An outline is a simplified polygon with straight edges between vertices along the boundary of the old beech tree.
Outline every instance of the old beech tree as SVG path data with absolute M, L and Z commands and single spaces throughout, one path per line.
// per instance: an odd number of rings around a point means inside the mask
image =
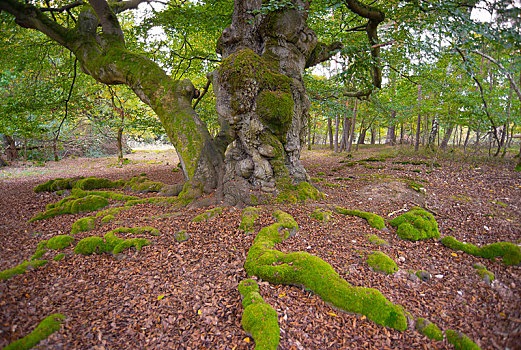
M 250 204 L 268 193 L 274 194 L 310 180 L 299 160 L 310 106 L 302 77 L 304 70 L 328 59 L 342 46 L 338 43 L 328 45 L 318 42 L 316 34 L 306 23 L 309 1 L 292 0 L 291 4 L 273 11 L 266 10 L 262 0 L 235 0 L 232 24 L 222 32 L 216 46 L 222 58 L 221 67 L 208 75 L 212 82 L 217 100 L 216 104 L 221 130 L 215 138 L 211 136 L 205 124 L 195 113 L 191 101 L 199 93 L 189 80 L 174 80 L 156 63 L 127 49 L 117 14 L 135 8 L 141 3 L 151 0 L 133 0 L 109 2 L 103 0 L 75 1 L 53 9 L 38 7 L 29 1 L 11 0 L 0 0 L 0 9 L 14 16 L 17 25 L 39 31 L 69 50 L 75 55 L 83 71 L 101 83 L 110 84 L 126 84 L 157 114 L 178 154 L 187 183 L 181 195 L 188 200 L 216 190 L 215 199 L 234 205 Z M 371 45 L 374 62 L 372 74 L 374 86 L 380 84 L 380 72 L 376 63 L 379 54 L 377 28 L 385 14 L 356 0 L 344 0 L 345 5 L 353 12 L 367 19 L 366 32 Z M 79 7 L 80 13 L 73 26 L 67 27 L 54 21 L 50 13 L 54 11 L 65 11 Z

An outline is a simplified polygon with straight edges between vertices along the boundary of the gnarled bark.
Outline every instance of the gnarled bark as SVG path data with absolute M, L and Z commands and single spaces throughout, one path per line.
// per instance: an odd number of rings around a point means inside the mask
M 223 197 L 231 204 L 254 204 L 259 195 L 274 192 L 287 185 L 310 180 L 299 160 L 300 152 L 305 140 L 305 132 L 309 115 L 310 102 L 307 96 L 302 76 L 305 68 L 329 58 L 340 44 L 326 45 L 318 43 L 316 34 L 306 24 L 308 1 L 293 1 L 293 5 L 273 12 L 263 13 L 261 0 L 245 1 L 236 0 L 231 26 L 224 30 L 218 44 L 218 51 L 223 57 L 223 62 L 219 70 L 214 73 L 213 82 L 221 124 L 228 126 L 234 140 L 226 153 Z

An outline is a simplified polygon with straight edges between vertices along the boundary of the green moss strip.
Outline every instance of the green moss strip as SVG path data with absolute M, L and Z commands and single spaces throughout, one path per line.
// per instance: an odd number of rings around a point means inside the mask
M 197 216 L 192 219 L 192 222 L 199 222 L 206 221 L 216 216 L 221 214 L 223 212 L 223 208 L 222 207 L 218 207 L 213 209 L 208 210 L 201 214 Z
M 127 207 L 132 206 L 140 204 L 179 204 L 179 199 L 176 197 L 150 197 L 148 198 L 141 199 L 135 200 L 130 200 L 125 203 L 126 208 Z
M 384 219 L 380 216 L 376 214 L 355 210 L 346 209 L 341 207 L 336 207 L 335 209 L 338 213 L 346 215 L 356 216 L 364 219 L 368 222 L 371 227 L 378 229 L 382 229 L 385 227 L 385 223 Z
M 501 257 L 503 258 L 502 262 L 506 265 L 519 265 L 521 262 L 521 249 L 518 245 L 508 242 L 500 242 L 494 243 L 481 247 L 468 243 L 463 243 L 451 236 L 442 237 L 441 243 L 452 249 L 459 250 L 475 256 L 484 257 L 482 258 L 491 259 L 497 257 Z
M 55 236 L 48 240 L 46 245 L 48 249 L 59 250 L 63 249 L 69 246 L 70 246 L 74 239 L 74 238 L 69 235 L 57 235 L 59 236 Z
M 256 276 L 271 283 L 304 286 L 318 295 L 325 301 L 343 310 L 364 315 L 375 323 L 404 331 L 407 327 L 407 320 L 402 307 L 391 303 L 376 289 L 357 287 L 353 287 L 338 275 L 331 266 L 323 260 L 305 252 L 284 253 L 273 249 L 275 244 L 283 241 L 298 230 L 298 226 L 293 217 L 277 209 L 273 214 L 278 222 L 270 226 L 261 229 L 248 253 L 245 265 L 246 272 L 251 276 Z
M 440 236 L 437 222 L 432 214 L 419 207 L 412 207 L 409 211 L 393 219 L 389 223 L 390 225 L 398 228 L 397 233 L 400 238 L 407 240 L 415 241 L 432 238 L 439 238 Z
M 25 350 L 30 349 L 37 345 L 40 341 L 45 339 L 55 332 L 59 330 L 61 325 L 65 319 L 65 316 L 61 314 L 52 314 L 41 321 L 37 327 L 31 333 L 24 337 L 14 342 L 3 348 L 3 350 Z
M 495 275 L 491 272 L 486 269 L 483 265 L 479 264 L 474 264 L 473 266 L 477 271 L 477 272 L 481 279 L 488 283 L 489 283 L 495 280 Z
M 150 233 L 152 235 L 158 235 L 161 233 L 157 229 L 150 227 L 134 227 L 132 228 L 122 227 L 106 233 L 103 238 L 99 237 L 87 237 L 79 241 L 74 250 L 74 252 L 78 254 L 89 255 L 95 253 L 101 254 L 102 253 L 107 253 L 118 254 L 127 249 L 133 246 L 136 250 L 140 251 L 142 247 L 150 244 L 150 241 L 146 239 L 138 238 L 125 239 L 115 236 L 116 233 L 127 233 L 142 234 L 146 232 Z
M 433 323 L 426 319 L 420 318 L 419 317 L 416 321 L 416 329 L 422 334 L 433 340 L 439 340 L 437 341 L 443 340 L 443 334 L 439 327 Z
M 389 246 L 389 243 L 383 239 L 379 238 L 377 235 L 373 234 L 367 236 L 368 240 L 372 243 L 379 246 Z
M 367 257 L 367 264 L 372 267 L 375 271 L 379 271 L 388 274 L 392 274 L 398 271 L 398 266 L 390 257 L 383 253 L 379 251 L 375 251 Z
M 251 279 L 247 279 L 240 282 L 238 288 L 241 295 L 244 311 L 242 319 L 242 325 L 245 331 L 254 338 L 256 345 L 255 349 L 270 349 L 274 350 L 278 348 L 280 337 L 280 330 L 276 311 L 268 304 L 264 301 L 259 292 L 259 288 L 256 282 Z
M 301 182 L 297 185 L 285 184 L 279 187 L 284 188 L 274 201 L 279 203 L 286 202 L 295 204 L 299 201 L 305 202 L 310 199 L 313 200 L 319 200 L 324 198 L 324 194 L 307 182 Z
M 45 260 L 33 260 L 29 261 L 25 261 L 22 263 L 13 268 L 0 271 L 0 280 L 6 280 L 16 275 L 19 275 L 25 273 L 28 268 L 32 267 L 34 268 L 44 266 L 49 261 Z
M 45 192 L 43 191 L 51 192 L 68 189 L 78 188 L 83 190 L 87 190 L 103 188 L 119 188 L 123 186 L 126 182 L 123 180 L 113 181 L 104 178 L 90 177 L 85 178 L 81 177 L 79 178 L 71 178 L 67 179 L 61 178 L 57 178 L 38 185 L 34 188 L 34 192 Z
M 54 207 L 50 208 L 44 212 L 36 215 L 28 221 L 30 222 L 50 218 L 59 215 L 69 214 L 73 214 L 81 212 L 86 212 L 95 211 L 102 208 L 107 206 L 109 203 L 107 199 L 100 196 L 94 195 L 89 195 L 82 198 L 75 199 L 71 199 L 64 202 L 58 207 Z
M 332 213 L 330 210 L 320 209 L 315 209 L 310 216 L 317 220 L 323 222 L 327 222 L 331 219 Z
M 253 207 L 248 207 L 243 210 L 241 218 L 241 225 L 240 223 L 239 229 L 241 229 L 248 233 L 251 232 L 256 220 L 258 219 L 259 215 L 259 211 L 257 208 Z
M 482 349 L 463 333 L 455 331 L 451 329 L 447 329 L 445 333 L 449 343 L 454 345 L 454 350 L 480 350 Z

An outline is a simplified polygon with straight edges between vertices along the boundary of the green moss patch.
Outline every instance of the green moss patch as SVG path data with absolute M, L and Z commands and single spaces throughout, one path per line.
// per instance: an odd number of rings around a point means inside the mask
M 75 178 L 70 178 L 66 179 L 62 178 L 57 178 L 38 185 L 34 189 L 35 192 L 51 192 L 76 188 L 84 190 L 87 190 L 103 188 L 119 188 L 126 184 L 124 180 L 113 181 L 104 178 L 90 177 L 85 178 L 81 177 L 77 177 Z
M 441 243 L 450 248 L 462 251 L 472 255 L 482 257 L 488 259 L 492 259 L 496 257 L 501 257 L 503 258 L 502 262 L 507 265 L 519 265 L 521 262 L 521 249 L 518 245 L 508 242 L 500 242 L 494 243 L 481 247 L 468 243 L 463 243 L 451 236 L 442 237 Z
M 79 241 L 74 250 L 74 252 L 78 254 L 89 255 L 95 253 L 99 254 L 104 253 L 109 253 L 118 254 L 127 249 L 133 247 L 138 251 L 144 246 L 149 245 L 150 241 L 146 239 L 138 238 L 123 239 L 114 235 L 117 233 L 127 233 L 142 234 L 146 232 L 150 233 L 152 235 L 159 235 L 160 233 L 157 229 L 150 227 L 134 227 L 132 228 L 122 227 L 106 233 L 103 238 L 99 237 L 88 237 Z
M 287 202 L 295 204 L 299 201 L 305 202 L 309 199 L 314 200 L 319 200 L 324 198 L 324 194 L 307 182 L 300 182 L 297 186 L 288 184 L 282 187 L 283 189 L 277 197 L 275 201 L 280 203 Z
M 460 332 L 451 329 L 447 329 L 445 333 L 447 338 L 447 341 L 451 344 L 453 344 L 455 350 L 480 350 L 482 349 L 469 338 L 464 334 Z
M 69 214 L 73 214 L 81 212 L 86 212 L 95 211 L 102 208 L 107 206 L 109 203 L 107 199 L 100 196 L 94 195 L 89 195 L 82 198 L 68 200 L 60 204 L 60 206 L 50 208 L 44 212 L 36 215 L 28 221 L 30 222 L 50 218 L 59 215 Z
M 63 253 L 61 253 L 57 255 L 53 258 L 54 261 L 58 261 L 57 262 L 62 260 L 65 256 L 65 254 Z
M 356 216 L 364 219 L 368 222 L 371 227 L 378 229 L 383 229 L 385 226 L 385 222 L 383 218 L 376 214 L 361 211 L 357 210 L 352 210 L 339 207 L 334 208 L 338 213 L 346 215 Z
M 201 214 L 197 216 L 192 219 L 192 222 L 199 222 L 206 221 L 216 216 L 221 214 L 223 212 L 223 208 L 221 207 L 218 207 L 208 210 Z
M 130 200 L 125 203 L 126 208 L 127 207 L 132 206 L 140 204 L 179 204 L 179 202 L 178 198 L 174 197 L 152 197 L 148 198 L 134 200 Z
M 298 230 L 298 226 L 293 217 L 277 209 L 273 214 L 278 222 L 270 226 L 261 229 L 248 253 L 245 265 L 246 272 L 251 276 L 257 276 L 266 281 L 277 284 L 286 284 L 303 286 L 311 290 L 325 301 L 345 311 L 361 314 L 378 324 L 404 331 L 407 327 L 407 321 L 402 307 L 391 303 L 377 290 L 369 288 L 353 287 L 346 281 L 327 263 L 323 260 L 305 252 L 284 253 L 273 249 L 276 243 L 280 243 Z
M 125 183 L 125 187 L 130 189 L 135 192 L 141 193 L 158 192 L 162 191 L 167 185 L 163 183 L 159 182 L 155 182 L 150 180 L 145 176 L 142 175 L 134 177 Z
M 390 257 L 383 253 L 379 251 L 375 251 L 369 255 L 366 261 L 368 265 L 372 267 L 375 271 L 379 271 L 388 274 L 392 274 L 398 271 L 398 266 Z
M 326 223 L 324 222 L 328 222 L 331 219 L 332 213 L 330 210 L 322 209 L 318 208 L 320 209 L 315 209 L 310 216 L 317 220 Z
M 440 236 L 437 222 L 432 214 L 419 207 L 412 207 L 409 211 L 393 219 L 389 223 L 390 225 L 398 228 L 397 233 L 400 238 L 413 241 L 432 238 L 439 238 Z
M 416 329 L 422 334 L 433 340 L 439 340 L 437 341 L 443 340 L 443 334 L 439 327 L 433 323 L 428 320 L 422 318 L 418 318 L 416 321 Z
M 27 350 L 32 348 L 36 346 L 40 341 L 45 339 L 55 332 L 59 330 L 61 325 L 65 319 L 65 316 L 61 314 L 52 314 L 41 321 L 35 329 L 31 333 L 24 337 L 14 342 L 3 348 L 3 350 Z
M 483 265 L 477 263 L 472 266 L 477 270 L 477 272 L 481 279 L 485 281 L 486 283 L 490 283 L 495 280 L 495 278 L 494 274 L 486 269 Z
M 388 242 L 385 240 L 380 238 L 376 235 L 374 234 L 372 234 L 367 236 L 368 240 L 372 243 L 379 246 L 390 246 Z
M 86 217 L 84 218 L 78 219 L 77 221 L 72 224 L 71 230 L 71 234 L 75 234 L 80 232 L 91 231 L 95 229 L 96 223 L 96 218 L 94 217 Z
M 125 206 L 126 207 L 118 207 L 108 208 L 103 210 L 96 213 L 96 217 L 103 217 L 109 215 L 115 216 L 119 214 L 122 211 L 127 210 L 130 208 Z
M 243 230 L 248 233 L 250 233 L 251 232 L 256 220 L 258 219 L 259 215 L 259 209 L 254 207 L 248 207 L 243 210 L 241 217 L 241 222 L 239 228 L 239 229 Z
M 74 240 L 73 236 L 67 235 L 59 235 L 53 237 L 47 241 L 46 245 L 48 249 L 59 250 L 63 249 L 71 245 L 71 244 Z
M 187 241 L 190 237 L 189 233 L 185 230 L 181 230 L 177 232 L 176 232 L 174 236 L 174 239 L 178 242 L 182 242 Z
M 114 220 L 115 220 L 115 216 L 113 215 L 108 215 L 104 216 L 101 220 L 101 224 L 106 224 Z
M 238 288 L 241 295 L 244 312 L 242 318 L 242 325 L 247 334 L 251 335 L 254 339 L 256 344 L 255 349 L 270 349 L 275 350 L 278 348 L 280 337 L 280 329 L 278 323 L 278 319 L 276 311 L 268 304 L 264 301 L 259 292 L 259 288 L 256 282 L 251 279 L 247 279 L 240 282 Z

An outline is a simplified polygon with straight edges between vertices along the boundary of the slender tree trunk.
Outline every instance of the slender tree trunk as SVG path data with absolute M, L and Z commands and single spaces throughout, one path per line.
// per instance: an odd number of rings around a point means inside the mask
M 469 139 L 470 141 L 470 137 L 471 129 L 469 125 L 467 128 L 467 132 L 464 143 L 464 150 L 466 150 L 468 143 Z
M 419 111 L 417 119 L 416 132 L 415 148 L 415 152 L 418 152 L 419 149 L 420 137 L 421 122 L 422 118 L 421 114 Z M 419 109 L 421 106 L 421 102 L 422 96 L 421 85 L 419 85 L 418 88 L 418 103 Z
M 335 153 L 338 153 L 339 151 L 339 127 L 340 119 L 337 113 L 335 116 L 335 134 L 334 145 L 334 149 Z
M 374 125 L 371 128 L 371 145 L 375 145 L 376 141 L 376 131 Z
M 328 125 L 327 123 L 328 128 L 327 133 L 328 131 L 329 141 L 329 146 L 330 150 L 333 150 L 334 148 L 333 132 L 332 127 L 332 120 L 329 116 L 328 119 Z
M 394 111 L 391 111 L 391 124 L 387 129 L 386 139 L 385 143 L 394 146 L 396 142 L 396 134 L 395 130 L 396 126 L 395 122 L 396 116 L 396 111 L 392 110 Z
M 358 103 L 358 99 L 355 99 L 355 104 L 353 112 L 353 116 L 352 120 L 350 133 L 348 142 L 347 147 L 347 153 L 351 153 L 352 144 L 353 140 L 356 122 L 357 111 Z
M 431 130 L 429 134 L 429 135 L 427 146 L 433 150 L 436 142 L 436 139 L 438 134 L 439 126 L 438 118 L 435 116 L 433 119 Z

